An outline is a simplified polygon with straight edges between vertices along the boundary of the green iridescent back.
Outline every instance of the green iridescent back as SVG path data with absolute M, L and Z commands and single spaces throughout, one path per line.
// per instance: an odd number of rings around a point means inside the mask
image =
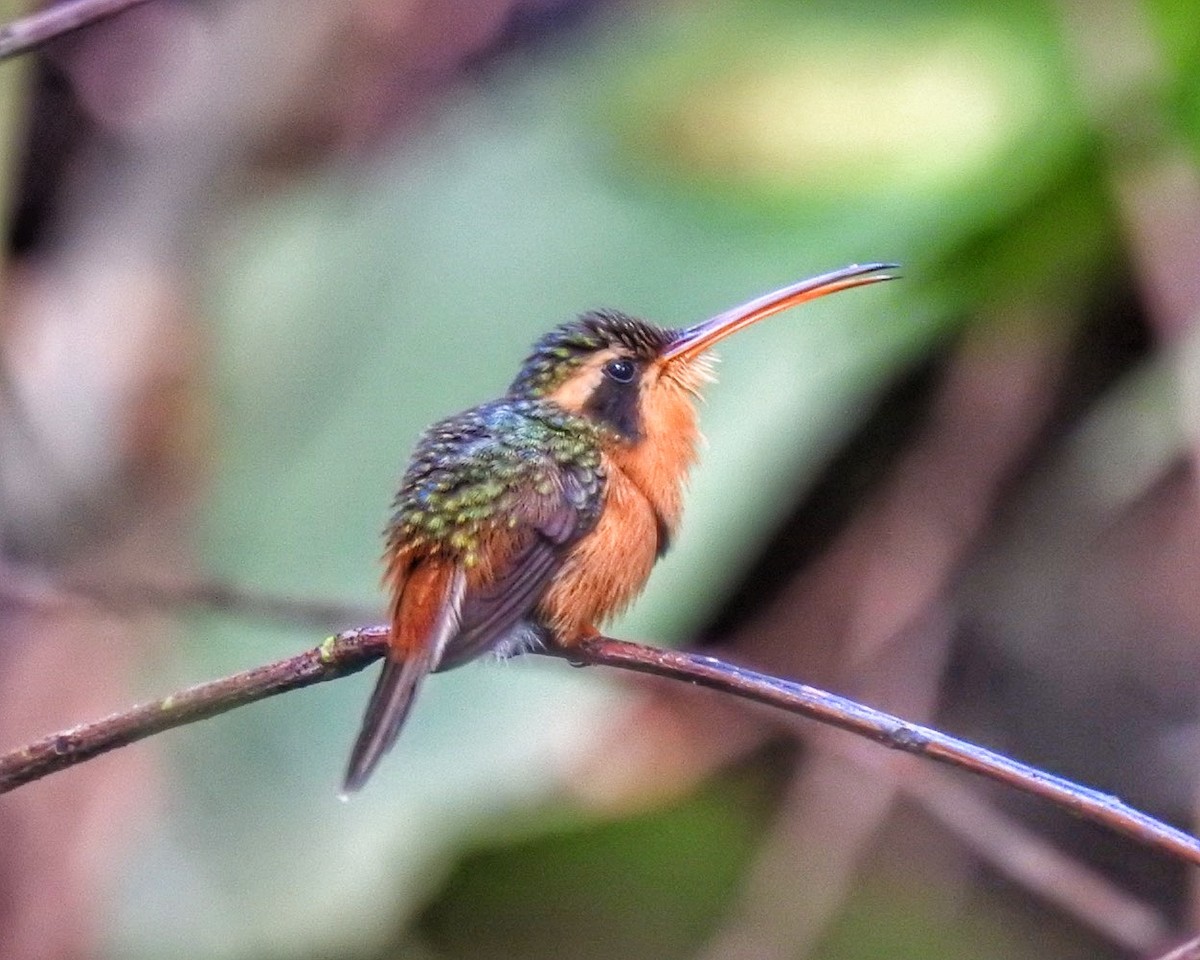
M 501 528 L 516 526 L 520 506 L 533 498 L 550 498 L 564 488 L 562 474 L 569 474 L 573 509 L 580 531 L 591 527 L 599 515 L 604 485 L 600 445 L 600 428 L 545 401 L 506 398 L 476 407 L 430 426 L 420 440 L 397 493 L 388 530 L 388 548 L 432 546 L 461 560 L 468 567 L 476 565 L 481 538 Z

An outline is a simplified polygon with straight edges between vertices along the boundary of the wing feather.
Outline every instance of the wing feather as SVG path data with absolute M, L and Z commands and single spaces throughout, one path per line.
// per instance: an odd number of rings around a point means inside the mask
M 480 587 L 468 589 L 462 612 L 462 629 L 448 647 L 439 669 L 449 669 L 476 657 L 494 647 L 533 610 L 549 585 L 569 546 L 592 526 L 592 518 L 580 490 L 579 478 L 564 470 L 549 492 L 538 494 L 527 491 L 515 499 L 510 509 L 515 520 L 514 529 L 520 538 L 490 582 Z

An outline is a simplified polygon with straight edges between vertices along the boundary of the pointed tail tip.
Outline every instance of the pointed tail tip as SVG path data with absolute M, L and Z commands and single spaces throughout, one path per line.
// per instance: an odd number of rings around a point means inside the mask
M 347 803 L 352 798 L 365 786 L 382 756 L 382 752 L 369 756 L 361 755 L 360 751 L 356 750 L 344 777 L 338 798 Z
M 370 777 L 372 770 L 347 771 L 340 789 L 337 794 L 337 799 L 342 803 L 349 803 L 356 799 Z
M 368 781 L 384 756 L 396 741 L 419 687 L 430 670 L 431 658 L 427 647 L 402 662 L 387 658 L 369 701 L 361 728 L 353 746 L 342 787 L 342 794 L 347 796 L 358 792 Z
M 374 769 L 374 763 L 369 767 L 349 770 L 345 775 L 338 794 L 338 799 L 343 802 L 348 802 L 355 798 L 367 783 Z

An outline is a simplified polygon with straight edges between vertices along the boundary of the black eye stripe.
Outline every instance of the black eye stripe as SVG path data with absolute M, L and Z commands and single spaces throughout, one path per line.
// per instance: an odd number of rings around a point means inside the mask
M 588 416 L 605 424 L 627 439 L 636 441 L 640 436 L 639 393 L 637 383 L 642 368 L 635 359 L 618 356 L 606 362 L 602 368 L 603 376 L 586 402 L 585 411 Z

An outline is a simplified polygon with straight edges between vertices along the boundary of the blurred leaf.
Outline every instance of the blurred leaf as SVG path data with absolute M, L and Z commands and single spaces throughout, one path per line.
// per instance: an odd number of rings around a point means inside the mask
M 32 63 L 27 57 L 5 63 L 0 71 L 0 182 L 4 183 L 0 197 L 0 210 L 4 211 L 6 222 L 12 215 L 12 195 L 14 178 L 17 174 L 17 164 L 23 159 L 16 152 L 24 140 L 23 133 L 26 124 Z M 28 12 L 32 5 L 28 0 L 0 0 L 0 23 L 7 23 Z
M 776 792 L 760 773 L 714 783 L 679 806 L 623 821 L 556 832 L 509 845 L 490 847 L 465 857 L 447 880 L 441 896 L 420 917 L 417 930 L 446 960 L 520 957 L 529 960 L 562 956 L 563 944 L 570 944 L 572 958 L 663 959 L 689 956 L 713 932 L 760 835 Z
M 937 886 L 919 886 L 894 876 L 868 876 L 847 903 L 817 955 L 817 960 L 927 960 L 968 957 L 974 960 L 1019 960 L 1035 956 L 1043 960 L 1093 960 L 1108 955 L 1104 944 L 1092 943 L 1082 945 L 1068 935 L 1067 925 L 1055 919 L 1032 923 L 996 896 L 972 896 L 967 903 L 948 904 L 945 890 Z
M 984 224 L 961 238 L 959 247 L 951 251 L 930 278 L 930 285 L 946 294 L 945 304 L 959 310 L 1036 302 L 1043 307 L 1053 304 L 1069 313 L 1094 293 L 1097 283 L 1111 275 L 1119 247 L 1116 222 L 1102 168 L 1093 151 L 1087 151 L 1063 171 L 1063 175 L 1032 196 L 1009 218 L 997 224 Z
M 676 805 L 625 820 L 566 829 L 551 827 L 518 842 L 496 842 L 464 855 L 447 878 L 437 898 L 420 913 L 416 933 L 443 960 L 521 957 L 525 960 L 562 956 L 566 944 L 577 960 L 691 957 L 720 930 L 775 807 L 779 784 L 763 775 L 770 765 L 759 763 L 716 780 Z M 905 872 L 900 860 L 884 854 L 884 867 L 870 866 L 816 953 L 818 960 L 926 960 L 967 956 L 980 960 L 1012 960 L 1032 956 L 1070 960 L 1099 955 L 1067 936 L 1069 921 L 1049 920 L 1034 926 L 1001 898 L 984 892 L 963 903 L 931 875 L 924 878 Z M 404 954 L 386 949 L 381 958 Z
M 1086 126 L 1079 102 L 1066 94 L 1072 81 L 1061 46 L 1058 14 L 1035 0 L 991 8 L 968 3 L 924 3 L 888 6 L 820 2 L 801 5 L 725 0 L 701 20 L 681 10 L 666 29 L 677 42 L 654 57 L 614 58 L 610 69 L 622 78 L 621 112 L 613 110 L 626 147 L 641 161 L 629 173 L 666 173 L 649 184 L 658 193 L 673 184 L 704 206 L 724 205 L 763 217 L 887 238 L 892 230 L 935 244 L 1008 213 L 1074 155 Z

